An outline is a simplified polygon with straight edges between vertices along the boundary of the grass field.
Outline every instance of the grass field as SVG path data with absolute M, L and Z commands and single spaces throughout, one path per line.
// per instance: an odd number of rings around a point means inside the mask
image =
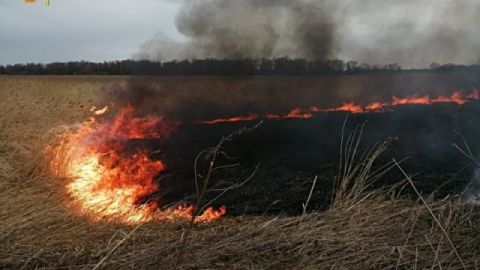
M 210 224 L 191 225 L 185 222 L 153 222 L 134 227 L 106 222 L 92 223 L 74 211 L 65 192 L 65 179 L 53 177 L 47 169 L 49 158 L 43 149 L 55 138 L 48 131 L 59 125 L 81 122 L 90 115 L 89 109 L 93 106 L 101 107 L 108 98 L 107 91 L 113 87 L 121 87 L 133 82 L 125 77 L 47 77 L 0 77 L 0 268 L 13 269 L 216 269 L 459 269 L 475 269 L 480 267 L 480 217 L 478 209 L 461 205 L 448 201 L 423 202 L 399 198 L 390 190 L 366 190 L 374 171 L 369 167 L 375 156 L 354 162 L 350 173 L 344 174 L 331 207 L 323 212 L 306 212 L 303 216 L 291 217 L 251 216 L 226 217 Z M 188 95 L 183 79 L 168 78 L 166 82 L 157 82 L 160 88 L 176 82 L 180 90 L 173 95 Z M 207 87 L 199 91 L 197 99 L 210 99 L 209 103 L 221 101 L 220 97 L 211 92 L 207 95 L 201 94 Z M 175 103 L 164 91 L 162 104 L 173 107 Z M 240 94 L 225 102 L 232 103 L 241 98 L 242 89 L 237 89 Z M 297 103 L 308 102 L 301 97 Z M 248 81 L 244 83 L 263 84 L 258 82 Z M 286 99 L 277 106 L 285 106 Z M 232 83 L 238 87 L 242 83 Z

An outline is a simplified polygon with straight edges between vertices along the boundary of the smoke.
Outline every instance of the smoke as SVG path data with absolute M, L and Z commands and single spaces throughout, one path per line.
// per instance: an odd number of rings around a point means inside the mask
M 194 0 L 184 2 L 177 16 L 176 23 L 178 31 L 186 37 L 186 41 L 176 41 L 159 34 L 143 44 L 134 58 L 166 61 L 173 60 L 215 58 L 221 59 L 256 58 L 272 58 L 286 56 L 293 58 L 317 59 L 336 58 L 376 64 L 398 63 L 405 67 L 424 67 L 433 62 L 444 63 L 461 63 L 470 64 L 480 60 L 480 34 L 476 29 L 477 21 L 480 16 L 480 2 L 472 0 L 457 1 L 411 0 L 398 1 L 392 0 L 339 0 L 335 1 L 323 0 L 244 0 L 240 1 L 224 0 Z
M 480 34 L 476 28 L 476 22 L 480 15 L 480 2 L 471 0 L 459 1 L 412 0 L 396 1 L 391 0 L 381 1 L 369 1 L 347 1 L 349 6 L 345 23 L 347 27 L 340 29 L 343 34 L 339 43 L 340 58 L 354 59 L 363 62 L 381 64 L 397 62 L 406 67 L 424 67 L 434 62 L 441 63 L 474 64 L 480 56 Z
M 323 59 L 331 56 L 331 50 L 335 40 L 334 19 L 331 13 L 333 4 L 328 1 L 284 0 L 244 0 L 240 1 L 222 0 L 195 0 L 186 2 L 185 1 L 177 17 L 176 24 L 179 32 L 189 39 L 185 42 L 176 42 L 162 35 L 158 35 L 143 45 L 136 57 L 142 59 L 160 60 L 216 58 L 222 59 L 257 58 L 271 58 L 285 56 L 313 59 Z
M 464 192 L 463 193 L 461 198 L 464 203 L 476 205 L 480 205 L 480 169 L 476 168 L 474 172 L 472 178 L 470 182 L 466 187 Z

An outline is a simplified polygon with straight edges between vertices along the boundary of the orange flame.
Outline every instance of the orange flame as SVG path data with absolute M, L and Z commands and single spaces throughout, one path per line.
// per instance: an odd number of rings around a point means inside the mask
M 282 117 L 287 119 L 291 118 L 304 119 L 310 118 L 313 116 L 311 112 L 301 110 L 300 108 L 296 108 L 294 109 L 284 116 Z
M 66 185 L 66 190 L 77 210 L 94 220 L 103 220 L 114 221 L 130 224 L 135 224 L 157 220 L 171 220 L 176 219 L 193 220 L 197 222 L 210 222 L 226 214 L 226 209 L 223 205 L 220 209 L 207 208 L 201 215 L 193 217 L 195 210 L 193 205 L 185 205 L 158 211 L 158 200 L 149 200 L 149 196 L 160 190 L 160 185 L 154 181 L 155 177 L 165 169 L 165 164 L 161 161 L 151 159 L 145 150 L 140 149 L 127 155 L 126 146 L 129 139 L 159 139 L 166 138 L 173 131 L 173 127 L 165 122 L 161 117 L 135 117 L 133 107 L 127 106 L 120 111 L 117 116 L 109 120 L 97 121 L 96 116 L 104 115 L 108 110 L 108 106 L 101 109 L 91 108 L 93 117 L 75 129 L 62 133 L 59 145 L 53 148 L 51 168 L 58 172 L 60 168 L 69 181 Z M 467 95 L 460 91 L 456 92 L 449 96 L 440 96 L 433 98 L 427 95 L 423 96 L 412 95 L 404 98 L 392 97 L 390 102 L 374 102 L 364 105 L 346 102 L 340 106 L 331 108 L 321 108 L 317 106 L 313 106 L 307 109 L 296 108 L 285 114 L 270 113 L 265 115 L 253 114 L 196 122 L 210 125 L 227 122 L 251 121 L 258 119 L 307 119 L 321 113 L 338 112 L 362 113 L 390 109 L 400 105 L 413 104 L 453 103 L 461 105 L 472 100 L 478 100 L 480 96 L 476 89 Z
M 266 119 L 275 120 L 296 118 L 303 119 L 311 118 L 320 113 L 337 112 L 363 113 L 368 112 L 380 111 L 392 108 L 396 106 L 413 104 L 422 105 L 428 105 L 436 103 L 453 103 L 461 105 L 469 101 L 480 99 L 479 91 L 475 89 L 469 94 L 466 94 L 461 91 L 457 91 L 449 96 L 439 96 L 431 99 L 429 95 L 422 96 L 414 95 L 401 98 L 393 96 L 390 102 L 380 102 L 376 101 L 365 105 L 359 105 L 352 102 L 344 102 L 341 106 L 330 108 L 321 108 L 317 106 L 313 106 L 307 109 L 295 108 L 285 114 L 269 113 L 265 115 L 260 115 L 251 113 L 247 116 L 237 116 L 229 118 L 222 118 L 206 121 L 200 121 L 196 123 L 205 124 L 214 124 L 244 121 L 251 121 L 261 119 Z
M 362 108 L 362 106 L 354 104 L 353 102 L 349 102 L 345 103 L 341 106 L 337 108 L 333 109 L 328 109 L 325 111 L 347 111 L 353 113 L 357 113 L 364 112 L 364 108 Z
M 376 111 L 381 110 L 390 105 L 388 103 L 374 102 L 373 102 L 364 107 L 368 111 Z
M 256 114 L 248 114 L 250 115 L 242 116 L 238 116 L 230 118 L 221 119 L 217 119 L 209 121 L 204 121 L 203 123 L 211 125 L 220 123 L 225 122 L 234 122 L 247 121 L 251 121 L 259 118 L 260 117 Z
M 95 221 L 102 220 L 115 221 L 127 224 L 137 224 L 157 220 L 187 219 L 192 220 L 194 206 L 184 206 L 158 211 L 158 200 L 143 203 L 148 197 L 160 189 L 159 184 L 154 181 L 155 177 L 165 169 L 165 164 L 160 161 L 152 160 L 144 150 L 138 150 L 131 154 L 126 154 L 125 147 L 129 139 L 166 138 L 174 129 L 159 117 L 149 117 L 141 118 L 135 117 L 133 107 L 127 105 L 116 117 L 109 121 L 98 122 L 93 118 L 86 122 L 73 132 L 66 132 L 61 137 L 61 147 L 54 148 L 54 154 L 57 158 L 52 159 L 52 168 L 57 168 L 62 164 L 70 181 L 66 186 L 67 192 L 70 196 L 75 207 L 83 214 Z M 216 210 L 210 208 L 193 220 L 196 222 L 209 222 L 217 219 L 226 213 L 226 207 Z M 64 163 L 64 156 L 68 161 Z

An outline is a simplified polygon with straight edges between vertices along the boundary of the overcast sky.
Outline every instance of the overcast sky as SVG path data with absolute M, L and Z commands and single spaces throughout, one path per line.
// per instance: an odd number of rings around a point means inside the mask
M 73 0 L 50 0 L 50 6 L 46 7 L 43 0 L 37 0 L 37 4 L 25 4 L 23 0 L 0 0 L 0 64 L 81 60 L 95 61 L 114 60 L 130 58 L 139 49 L 140 45 L 156 34 L 161 33 L 174 39 L 183 39 L 175 27 L 175 16 L 180 5 L 178 1 L 170 0 L 93 0 L 89 1 Z

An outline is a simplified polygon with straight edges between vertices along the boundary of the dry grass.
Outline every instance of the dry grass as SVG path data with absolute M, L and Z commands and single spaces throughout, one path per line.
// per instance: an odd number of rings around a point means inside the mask
M 32 90 L 33 84 L 20 80 L 16 83 L 2 84 L 0 103 L 0 268 L 20 269 L 43 268 L 71 268 L 92 269 L 105 258 L 100 267 L 104 269 L 169 269 L 174 265 L 186 269 L 269 269 L 425 269 L 478 269 L 480 243 L 478 210 L 445 201 L 438 201 L 428 205 L 429 209 L 422 203 L 400 199 L 385 190 L 368 191 L 364 188 L 375 180 L 374 157 L 381 153 L 383 145 L 373 148 L 366 156 L 358 155 L 355 162 L 344 163 L 336 198 L 331 209 L 324 212 L 307 213 L 304 217 L 274 218 L 265 216 L 225 218 L 213 224 L 199 224 L 194 227 L 184 251 L 180 249 L 181 236 L 188 227 L 189 223 L 166 223 L 154 222 L 135 228 L 109 223 L 91 223 L 79 216 L 67 206 L 68 199 L 64 193 L 61 179 L 54 179 L 44 170 L 45 158 L 42 151 L 45 135 L 50 128 L 62 123 L 71 123 L 83 119 L 89 106 L 97 104 L 89 100 L 99 91 L 91 82 L 75 87 L 84 91 L 66 91 L 69 87 L 67 83 L 64 89 L 48 89 L 48 83 L 40 84 L 43 90 Z M 356 138 L 346 138 L 345 148 L 355 147 Z M 181 252 L 185 258 L 177 265 L 177 257 Z M 436 216 L 435 220 L 429 210 Z M 460 260 L 455 254 L 457 250 Z

